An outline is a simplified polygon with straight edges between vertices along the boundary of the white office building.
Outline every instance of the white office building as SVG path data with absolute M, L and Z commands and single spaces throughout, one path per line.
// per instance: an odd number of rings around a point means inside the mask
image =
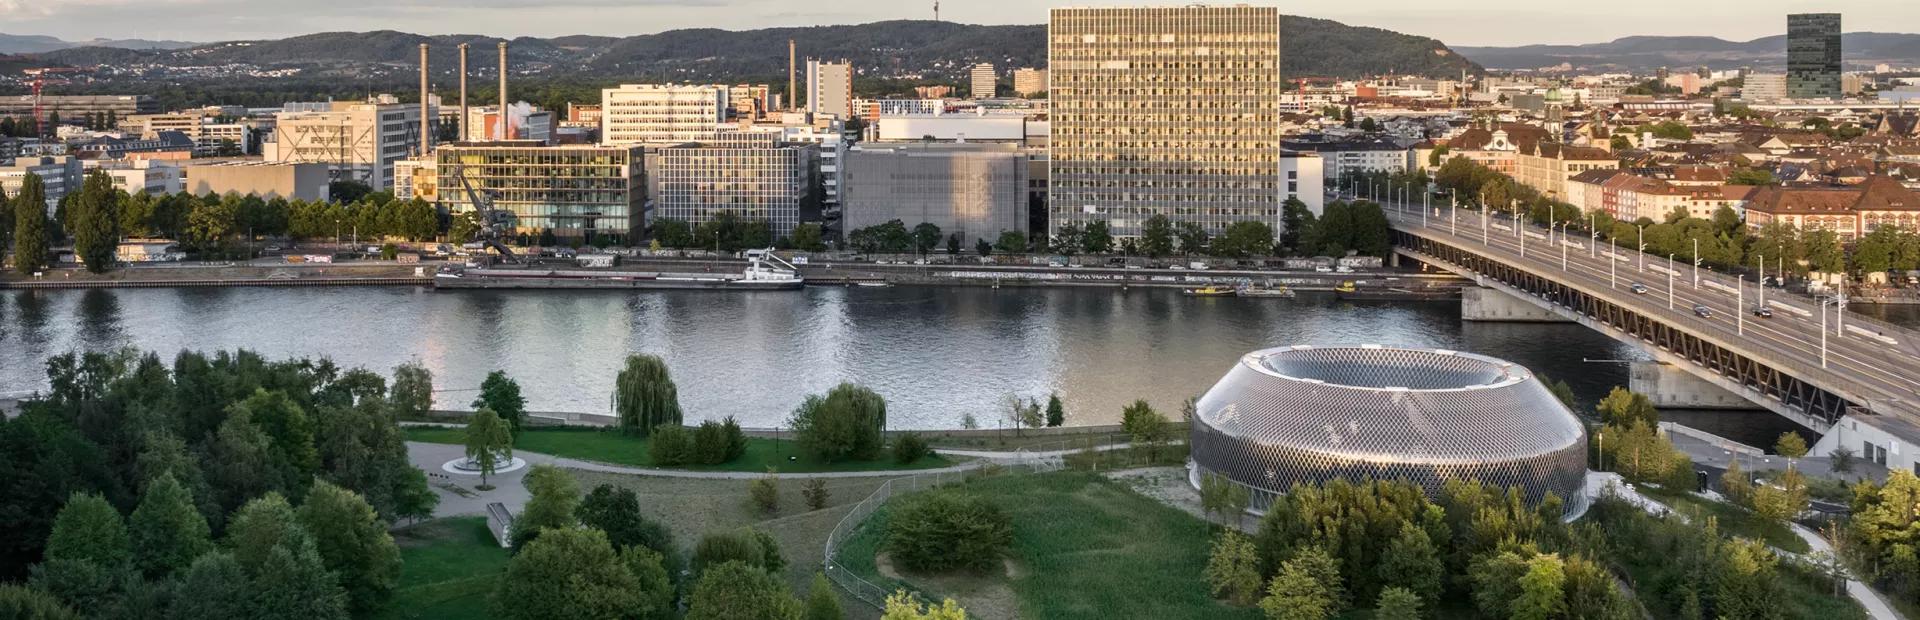
M 702 85 L 681 85 L 629 84 L 602 90 L 601 129 L 601 144 L 605 146 L 627 146 L 649 142 L 690 141 L 712 135 L 718 126 L 726 122 L 729 103 L 728 90 L 725 86 Z

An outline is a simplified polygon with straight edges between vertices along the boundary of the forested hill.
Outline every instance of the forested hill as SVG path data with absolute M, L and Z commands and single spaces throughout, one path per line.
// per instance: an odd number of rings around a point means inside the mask
M 1046 66 L 1045 25 L 983 26 L 911 19 L 855 25 L 747 30 L 686 29 L 623 38 L 576 36 L 545 39 L 523 37 L 510 41 L 510 59 L 516 73 L 554 77 L 635 77 L 664 80 L 722 80 L 746 76 L 785 76 L 787 40 L 798 41 L 800 57 L 850 61 L 866 77 L 962 78 L 971 64 L 988 61 L 1003 69 Z M 33 61 L 42 64 L 143 64 L 194 66 L 242 63 L 269 68 L 303 68 L 309 76 L 344 75 L 364 77 L 410 71 L 417 62 L 419 44 L 429 43 L 436 72 L 453 69 L 457 43 L 470 43 L 475 67 L 493 65 L 498 38 L 470 35 L 421 35 L 391 31 L 321 33 L 278 40 L 216 43 L 182 50 L 127 50 L 93 47 L 45 52 Z M 1285 16 L 1282 21 L 1283 71 L 1288 77 L 1351 77 L 1388 72 L 1456 77 L 1461 71 L 1478 72 L 1482 69 L 1437 40 L 1318 19 Z

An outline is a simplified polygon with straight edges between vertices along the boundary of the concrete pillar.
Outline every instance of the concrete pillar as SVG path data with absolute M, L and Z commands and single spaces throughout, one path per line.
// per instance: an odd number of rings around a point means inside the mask
M 1462 319 L 1466 321 L 1497 322 L 1559 323 L 1573 321 L 1530 302 L 1491 288 L 1479 287 L 1464 287 L 1462 291 Z
M 1636 361 L 1631 364 L 1629 390 L 1648 396 L 1656 407 L 1667 408 L 1715 409 L 1753 409 L 1759 406 L 1743 397 L 1695 376 L 1683 369 L 1656 361 Z

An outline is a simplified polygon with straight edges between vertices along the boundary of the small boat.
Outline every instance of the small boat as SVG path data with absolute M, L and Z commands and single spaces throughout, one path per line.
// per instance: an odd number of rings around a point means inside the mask
M 1228 297 L 1235 296 L 1238 292 L 1236 289 L 1210 285 L 1206 287 L 1195 289 L 1187 289 L 1183 290 L 1183 294 L 1191 296 L 1208 297 Z
M 1291 298 L 1296 297 L 1296 292 L 1284 287 L 1274 288 L 1266 288 L 1244 287 L 1237 291 L 1237 296 L 1246 297 L 1281 298 Z
M 862 287 L 867 287 L 884 288 L 893 286 L 890 282 L 882 281 L 858 281 L 853 284 Z
M 1351 281 L 1344 281 L 1335 287 L 1335 292 L 1350 293 L 1356 291 L 1355 283 Z

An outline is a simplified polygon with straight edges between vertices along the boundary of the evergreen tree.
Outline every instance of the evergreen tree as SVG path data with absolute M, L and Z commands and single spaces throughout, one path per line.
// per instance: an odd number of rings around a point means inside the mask
M 1420 620 L 1419 611 L 1422 605 L 1422 597 L 1404 588 L 1390 587 L 1381 591 L 1373 620 Z
M 681 425 L 684 419 L 677 395 L 677 388 L 668 371 L 666 363 L 660 357 L 649 355 L 630 355 L 623 370 L 617 375 L 613 399 L 613 407 L 618 416 L 621 430 L 629 435 L 648 436 L 655 427 L 663 424 Z
M 250 597 L 248 618 L 255 620 L 345 620 L 350 617 L 348 610 L 349 599 L 337 583 L 333 574 L 326 570 L 310 538 L 306 538 L 271 547 L 268 551 L 259 569 L 250 573 L 247 587 Z
M 57 599 L 46 593 L 26 586 L 0 582 L 0 618 L 11 620 L 80 620 L 80 616 L 65 606 Z
M 212 549 L 209 524 L 198 511 L 189 492 L 169 473 L 163 472 L 148 484 L 141 502 L 129 518 L 129 536 L 135 565 L 149 578 L 162 578 L 173 572 L 186 569 L 199 557 Z
M 636 546 L 649 549 L 671 559 L 668 566 L 675 575 L 678 571 L 678 550 L 671 533 L 663 524 L 645 517 L 641 510 L 637 496 L 632 489 L 603 483 L 596 487 L 582 499 L 574 510 L 575 517 L 581 525 L 603 531 L 611 544 L 618 548 Z
M 27 173 L 23 178 L 21 190 L 12 200 L 14 220 L 13 227 L 14 263 L 17 271 L 23 275 L 31 274 L 50 262 L 49 223 L 46 213 L 45 187 L 42 178 L 34 173 Z
M 837 595 L 832 591 L 832 587 L 822 572 L 816 572 L 805 604 L 802 616 L 804 620 L 845 620 L 845 615 Z
M 1064 425 L 1064 410 L 1062 402 L 1056 393 L 1050 394 L 1046 412 L 1046 425 L 1049 427 L 1058 427 Z
M 188 568 L 174 572 L 169 582 L 175 595 L 172 604 L 172 617 L 184 619 L 197 618 L 240 618 L 248 614 L 250 605 L 247 578 L 231 552 L 215 551 L 201 555 Z
M 322 480 L 315 485 L 298 511 L 299 520 L 313 536 L 324 566 L 336 575 L 354 609 L 371 610 L 390 593 L 397 581 L 401 566 L 400 553 L 385 524 L 363 498 L 353 492 Z
M 105 171 L 95 170 L 87 174 L 69 215 L 72 220 L 70 230 L 74 237 L 75 253 L 92 273 L 102 273 L 110 269 L 116 261 L 119 217 L 117 200 L 112 179 Z

